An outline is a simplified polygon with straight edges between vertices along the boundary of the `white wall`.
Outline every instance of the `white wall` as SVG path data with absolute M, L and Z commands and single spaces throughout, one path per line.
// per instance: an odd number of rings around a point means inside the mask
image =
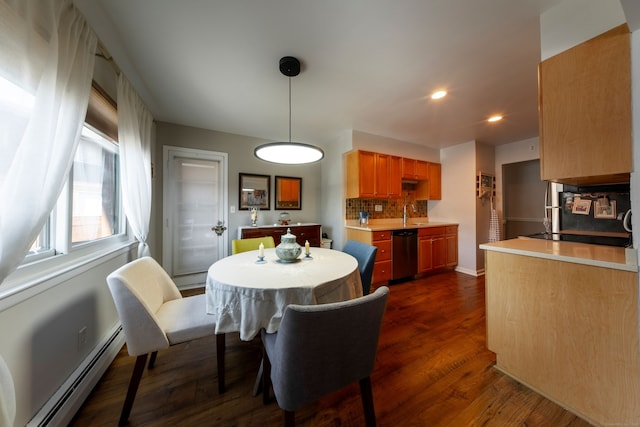
M 344 220 L 346 208 L 344 195 L 346 178 L 346 173 L 342 155 L 352 149 L 352 130 L 346 130 L 335 136 L 334 142 L 325 148 L 325 159 L 323 159 L 321 169 L 321 189 L 320 196 L 321 202 L 320 217 L 323 225 L 322 229 L 332 241 L 332 249 L 341 250 L 345 241 Z
M 619 0 L 566 0 L 541 14 L 540 19 L 541 47 L 541 59 L 544 60 L 626 22 L 624 13 Z
M 352 136 L 352 146 L 354 150 L 366 150 L 375 152 L 428 161 L 436 163 L 440 161 L 440 154 L 438 150 L 432 148 L 406 142 L 386 137 L 370 134 L 354 130 Z
M 503 186 L 502 166 L 506 164 L 514 163 L 531 160 L 539 159 L 539 137 L 515 142 L 495 147 L 496 194 L 496 206 L 499 218 L 502 222 L 504 219 Z
M 429 220 L 435 222 L 445 221 L 450 222 L 455 222 L 459 224 L 458 251 L 458 265 L 457 270 L 465 273 L 474 275 L 478 274 L 477 255 L 478 247 L 476 235 L 476 219 L 475 215 L 476 207 L 475 182 L 476 170 L 476 141 L 469 142 L 440 150 L 440 161 L 442 165 L 442 190 L 443 198 L 439 201 L 429 201 Z
M 476 203 L 475 207 L 476 215 L 476 245 L 489 242 L 489 231 L 491 211 L 491 199 L 481 199 L 477 197 L 477 190 L 476 192 Z M 476 143 L 476 162 L 475 166 L 476 176 L 480 171 L 495 176 L 495 147 L 480 143 Z M 484 272 L 484 250 L 477 249 L 476 254 L 476 270 Z M 474 179 L 474 189 L 476 188 Z
M 25 425 L 90 353 L 119 322 L 113 301 L 106 283 L 106 275 L 132 259 L 132 254 L 125 250 L 58 274 L 43 280 L 37 285 L 42 292 L 26 299 L 21 294 L 3 299 L 0 315 L 0 352 L 11 372 L 15 386 L 17 406 L 15 426 Z M 78 346 L 78 332 L 86 326 L 86 345 Z
M 249 211 L 238 211 L 238 197 L 239 173 L 252 173 L 271 176 L 270 210 L 260 210 L 258 225 L 271 225 L 277 222 L 279 214 L 284 210 L 275 210 L 273 201 L 274 179 L 275 175 L 298 177 L 302 177 L 302 210 L 288 210 L 292 222 L 317 222 L 322 223 L 320 201 L 320 195 L 323 191 L 321 179 L 321 165 L 328 160 L 308 165 L 279 165 L 257 159 L 253 153 L 255 147 L 269 141 L 251 137 L 167 123 L 158 122 L 155 150 L 159 157 L 156 161 L 155 176 L 153 183 L 153 202 L 152 215 L 155 226 L 152 235 L 161 236 L 164 231 L 162 220 L 162 196 L 163 176 L 162 147 L 167 145 L 228 153 L 228 189 L 229 205 L 236 208 L 236 213 L 228 213 L 228 222 L 229 242 L 237 237 L 238 227 L 250 225 Z M 156 245 L 151 251 L 160 260 L 162 239 L 158 237 Z

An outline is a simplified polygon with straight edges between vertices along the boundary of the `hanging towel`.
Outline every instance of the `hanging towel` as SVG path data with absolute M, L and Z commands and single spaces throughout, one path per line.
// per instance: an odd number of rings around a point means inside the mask
M 495 209 L 493 201 L 493 197 L 491 197 L 491 211 L 490 215 L 489 238 L 489 243 L 500 241 L 500 225 L 497 212 Z

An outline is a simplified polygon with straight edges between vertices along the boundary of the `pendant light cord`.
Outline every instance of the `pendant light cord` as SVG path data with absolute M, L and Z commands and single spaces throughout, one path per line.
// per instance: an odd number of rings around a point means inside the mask
M 289 143 L 291 143 L 291 124 L 292 120 L 291 97 L 291 77 L 289 77 Z

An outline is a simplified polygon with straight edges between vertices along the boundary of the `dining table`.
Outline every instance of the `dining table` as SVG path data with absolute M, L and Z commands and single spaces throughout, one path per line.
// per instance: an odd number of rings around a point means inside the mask
M 357 260 L 352 256 L 341 251 L 324 248 L 312 247 L 308 257 L 304 252 L 293 262 L 284 262 L 278 257 L 274 248 L 264 249 L 262 262 L 258 256 L 262 252 L 258 250 L 248 251 L 225 257 L 212 264 L 208 270 L 205 289 L 207 313 L 215 317 L 215 334 L 238 332 L 242 341 L 250 341 L 264 329 L 270 334 L 277 331 L 287 305 L 292 304 L 308 305 L 344 301 L 363 296 L 363 292 Z

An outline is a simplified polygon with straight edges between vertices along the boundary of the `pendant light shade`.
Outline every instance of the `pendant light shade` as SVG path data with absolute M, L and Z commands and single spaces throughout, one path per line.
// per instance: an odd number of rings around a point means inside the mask
M 289 77 L 289 142 L 276 142 L 264 144 L 257 147 L 254 151 L 255 156 L 263 160 L 274 163 L 285 164 L 303 164 L 312 163 L 321 160 L 324 156 L 324 152 L 319 148 L 309 144 L 293 142 L 291 140 L 291 77 L 297 76 L 300 71 L 300 63 L 297 58 L 291 57 L 284 57 L 280 59 L 280 70 L 282 74 Z

